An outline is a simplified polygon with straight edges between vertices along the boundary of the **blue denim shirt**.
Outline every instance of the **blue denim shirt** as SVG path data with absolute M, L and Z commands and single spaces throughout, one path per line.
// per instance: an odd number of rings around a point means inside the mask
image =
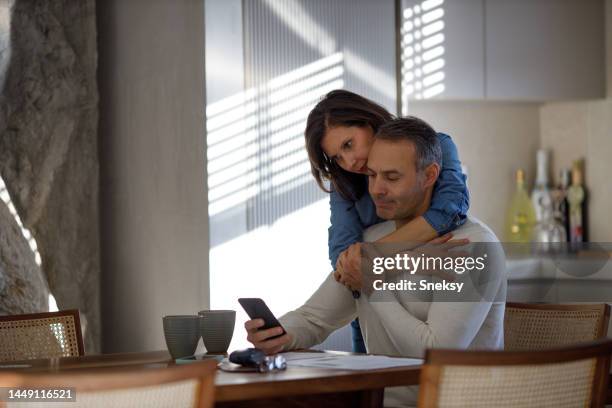
M 469 195 L 466 183 L 466 177 L 461 170 L 461 165 L 456 147 L 450 136 L 442 133 L 437 133 L 442 151 L 442 169 L 434 188 L 430 207 L 424 215 L 425 220 L 441 235 L 456 228 L 465 222 L 469 205 Z M 344 199 L 338 192 L 332 190 L 330 195 L 331 223 L 328 233 L 328 239 L 329 257 L 333 268 L 335 269 L 336 261 L 340 253 L 353 243 L 362 241 L 363 231 L 370 226 L 383 221 L 376 214 L 375 205 L 370 195 L 366 193 L 356 202 Z

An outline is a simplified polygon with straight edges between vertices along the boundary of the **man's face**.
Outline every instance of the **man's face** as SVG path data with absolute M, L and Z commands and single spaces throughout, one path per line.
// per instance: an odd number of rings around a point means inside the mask
M 394 142 L 379 139 L 375 139 L 368 158 L 369 191 L 376 205 L 376 212 L 379 217 L 389 220 L 397 220 L 414 217 L 416 213 L 425 201 L 427 189 L 425 173 L 416 171 L 416 156 L 415 147 L 412 142 L 404 140 Z

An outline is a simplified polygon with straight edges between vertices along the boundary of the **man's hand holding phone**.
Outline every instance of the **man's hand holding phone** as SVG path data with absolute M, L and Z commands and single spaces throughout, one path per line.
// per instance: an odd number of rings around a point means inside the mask
M 261 329 L 265 324 L 264 319 L 257 318 L 245 322 L 245 328 L 247 332 L 247 340 L 253 344 L 257 348 L 262 350 L 267 355 L 271 355 L 282 351 L 283 347 L 291 341 L 291 335 L 285 332 L 281 326 L 274 327 L 266 329 Z
M 252 343 L 255 347 L 261 350 L 267 355 L 275 354 L 281 351 L 284 345 L 288 344 L 292 339 L 288 333 L 287 334 L 280 323 L 262 299 L 256 298 L 241 298 L 237 300 L 245 310 L 251 319 L 245 323 L 245 328 L 247 332 L 247 340 Z

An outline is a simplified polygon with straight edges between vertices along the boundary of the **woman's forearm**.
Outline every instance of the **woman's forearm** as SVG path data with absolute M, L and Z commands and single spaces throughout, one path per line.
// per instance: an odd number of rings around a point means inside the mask
M 397 243 L 401 242 L 410 243 L 421 243 L 426 242 L 438 237 L 438 232 L 427 222 L 423 216 L 419 216 L 397 229 L 393 232 L 377 240 L 378 243 Z

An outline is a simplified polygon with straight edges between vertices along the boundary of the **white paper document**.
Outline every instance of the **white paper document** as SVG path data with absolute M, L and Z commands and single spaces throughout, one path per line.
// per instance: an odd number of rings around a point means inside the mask
M 289 352 L 281 354 L 286 358 L 288 366 L 295 366 L 321 368 L 352 370 L 369 370 L 418 365 L 423 364 L 423 359 L 405 358 L 399 358 L 383 356 L 365 355 L 338 355 L 326 353 L 309 353 Z

